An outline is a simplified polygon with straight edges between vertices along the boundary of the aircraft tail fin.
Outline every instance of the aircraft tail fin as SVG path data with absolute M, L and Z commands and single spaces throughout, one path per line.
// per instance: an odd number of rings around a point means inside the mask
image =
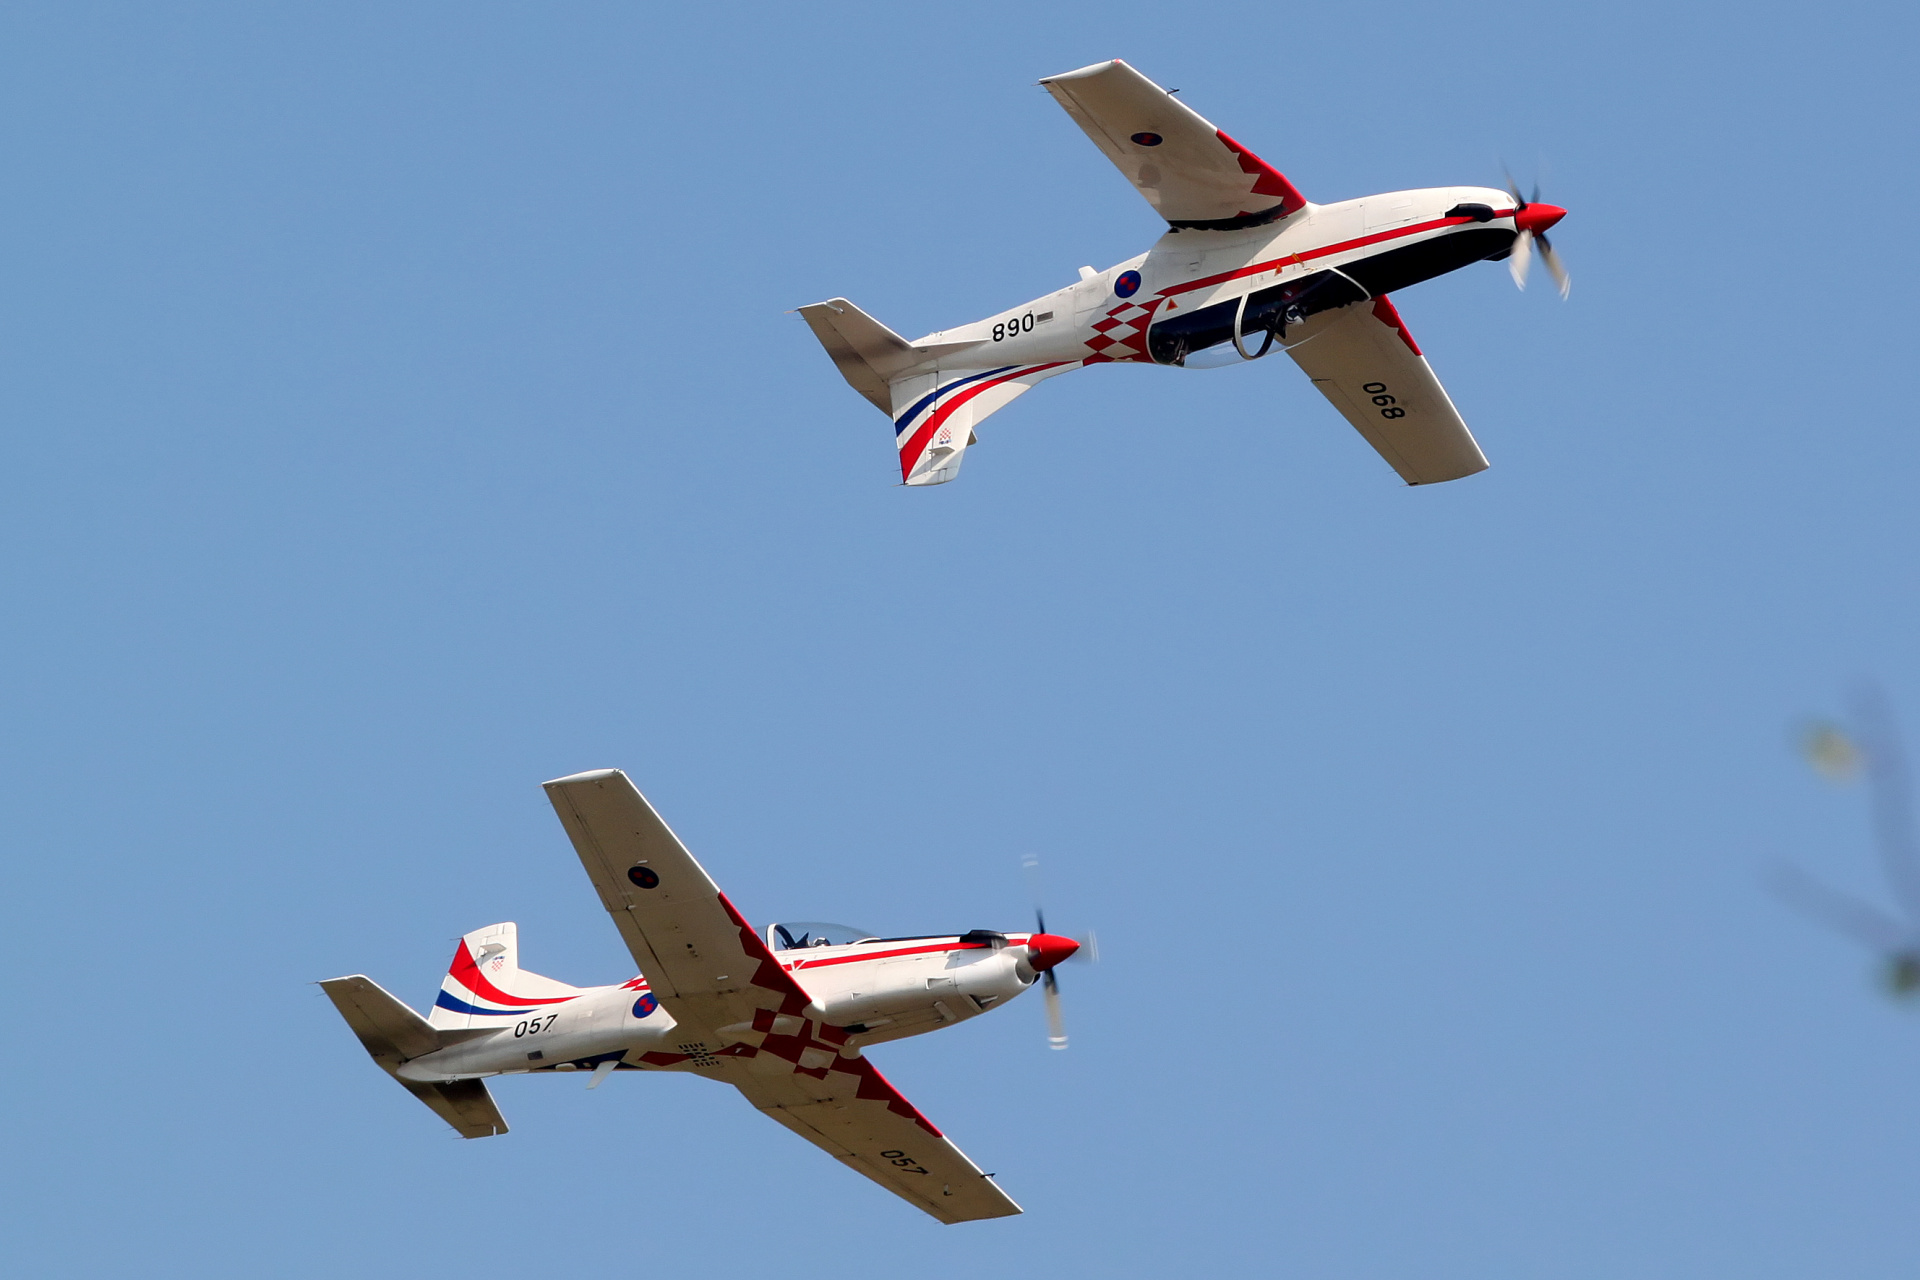
M 400 1078 L 395 1071 L 404 1061 L 439 1049 L 451 1040 L 466 1038 L 459 1032 L 443 1032 L 362 974 L 322 981 L 320 985 L 377 1064 L 468 1139 L 506 1133 L 508 1128 L 482 1081 L 469 1080 L 438 1084 L 414 1082 Z
M 1081 366 L 1079 360 L 983 368 L 983 339 L 915 346 L 844 298 L 798 308 L 849 384 L 894 421 L 903 484 L 914 486 L 941 484 L 957 477 L 964 452 L 974 441 L 973 426 L 1046 378 Z
M 581 989 L 519 968 L 516 924 L 507 921 L 470 932 L 462 938 L 427 1022 L 437 1030 L 498 1029 L 536 1010 L 558 1005 L 581 994 Z
M 980 369 L 943 369 L 896 378 L 890 386 L 902 480 L 908 486 L 938 485 L 957 478 L 966 448 L 975 442 L 974 427 L 1041 381 L 1082 366 L 1075 360 Z

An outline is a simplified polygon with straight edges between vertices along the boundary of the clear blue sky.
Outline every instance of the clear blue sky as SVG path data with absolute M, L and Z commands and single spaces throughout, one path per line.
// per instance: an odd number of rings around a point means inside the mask
M 1861 797 L 1824 786 L 1789 750 L 1789 726 L 1877 673 L 1919 737 L 1914 565 L 1915 27 L 1898 5 L 1147 5 L 20 4 L 0 15 L 0 590 L 0 792 L 12 1008 L 4 1026 L 4 1266 L 31 1276 L 390 1276 L 459 1269 L 635 1275 L 712 1271 L 1484 1277 L 1908 1277 L 1920 1263 L 1920 1022 L 1875 995 L 1867 959 L 1769 900 L 1757 873 L 1781 857 L 1874 891 Z M 516 919 L 528 967 L 583 984 L 631 972 L 537 784 L 604 765 L 627 768 L 751 918 L 843 919 L 889 933 L 1023 926 L 1022 853 L 1045 856 L 1058 926 L 1099 928 L 1105 962 L 1064 973 L 1073 1048 L 1049 1054 L 1037 999 L 874 1059 L 1028 1208 L 1022 1219 L 943 1229 L 694 1078 L 502 1081 L 510 1137 L 463 1143 L 372 1067 L 311 980 L 361 971 L 424 1006 L 463 930 Z M 1322 199 L 1539 173 L 1576 283 L 1570 304 L 1490 263 L 1404 293 L 1398 303 L 1495 465 L 1464 483 L 1406 490 L 1285 361 L 1210 373 L 1111 367 L 1048 383 L 988 423 L 957 485 L 901 490 L 885 420 L 844 386 L 791 307 L 842 293 L 909 335 L 976 318 L 1145 249 L 1159 224 L 1034 80 L 1114 55 L 1130 59 Z

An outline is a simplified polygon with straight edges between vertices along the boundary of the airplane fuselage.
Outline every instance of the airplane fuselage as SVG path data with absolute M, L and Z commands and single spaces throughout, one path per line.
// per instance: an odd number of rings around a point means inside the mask
M 1148 252 L 1099 272 L 1085 272 L 1080 282 L 982 320 L 917 339 L 915 348 L 968 344 L 967 365 L 1075 367 L 1108 361 L 1183 365 L 1190 354 L 1233 340 L 1237 316 L 1241 335 L 1283 328 L 1321 310 L 1380 296 L 1508 251 L 1518 233 L 1514 197 L 1502 190 L 1478 187 L 1447 187 L 1404 191 L 1303 208 L 1274 222 L 1228 230 L 1171 228 Z
M 604 1069 L 690 1070 L 764 1050 L 812 1071 L 868 1045 L 928 1032 L 973 1017 L 1025 991 L 1037 980 L 1027 935 L 978 932 L 961 936 L 882 940 L 775 952 L 775 957 L 812 999 L 802 1015 L 764 1015 L 754 1021 L 694 1035 L 683 1031 L 657 1000 L 644 976 L 514 1012 L 488 1013 L 476 1036 L 401 1063 L 396 1072 L 404 1079 L 434 1083 L 507 1074 Z

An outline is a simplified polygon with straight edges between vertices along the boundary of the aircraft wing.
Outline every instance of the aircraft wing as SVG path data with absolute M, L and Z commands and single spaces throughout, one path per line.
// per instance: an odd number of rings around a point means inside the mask
M 1487 469 L 1487 460 L 1387 297 L 1382 296 L 1317 314 L 1287 331 L 1290 355 L 1328 399 L 1410 486 L 1460 478 Z
M 1100 149 L 1168 222 L 1176 227 L 1227 228 L 1258 224 L 1293 213 L 1307 203 L 1296 188 L 1280 173 L 1125 62 L 1116 59 L 1047 78 L 1040 82 Z
M 688 1034 L 679 1054 L 661 1054 L 660 1064 L 690 1060 L 698 1072 L 735 1084 L 754 1106 L 855 1169 L 946 1223 L 1017 1214 L 1021 1210 L 856 1052 L 845 1048 L 846 1033 L 804 1015 L 810 1000 L 622 771 L 603 769 L 546 782 L 545 789 L 598 893 L 656 996 Z
M 947 1224 L 1020 1214 L 1020 1207 L 912 1105 L 865 1058 L 841 1056 L 818 1071 L 806 1071 L 771 1053 L 769 1045 L 746 1057 L 727 1058 L 722 1074 L 758 1109 L 860 1173 Z
M 810 997 L 786 971 L 622 771 L 604 770 L 572 775 L 543 785 L 591 880 L 653 992 L 676 1021 L 699 1033 L 711 1033 L 764 1016 L 800 1014 Z

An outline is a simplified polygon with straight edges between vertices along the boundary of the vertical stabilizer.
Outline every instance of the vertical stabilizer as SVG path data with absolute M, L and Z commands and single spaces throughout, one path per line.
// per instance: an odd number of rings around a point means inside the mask
M 941 484 L 956 479 L 966 450 L 975 440 L 974 426 L 1040 382 L 1083 366 L 1079 359 L 978 369 L 940 367 L 935 371 L 896 378 L 889 386 L 903 483 L 910 486 Z
M 498 1028 L 535 1011 L 555 1006 L 580 995 L 582 990 L 519 968 L 516 925 L 508 921 L 473 931 L 462 938 L 427 1022 L 436 1029 Z

